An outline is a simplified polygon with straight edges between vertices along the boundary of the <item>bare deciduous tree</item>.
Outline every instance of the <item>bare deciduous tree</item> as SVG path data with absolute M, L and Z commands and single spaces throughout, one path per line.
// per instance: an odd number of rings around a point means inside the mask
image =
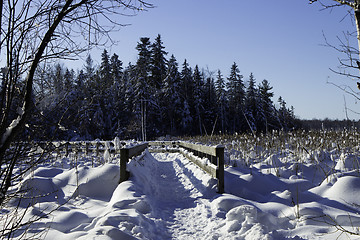
M 348 8 L 347 12 L 352 18 L 353 22 L 355 22 L 356 29 L 352 32 L 348 32 L 344 33 L 344 38 L 337 37 L 340 43 L 339 46 L 335 46 L 329 43 L 325 36 L 326 45 L 329 46 L 342 53 L 345 54 L 346 58 L 340 59 L 340 67 L 345 71 L 337 71 L 331 70 L 337 73 L 343 75 L 353 78 L 359 79 L 358 71 L 353 71 L 350 69 L 356 70 L 360 69 L 360 50 L 359 52 L 360 46 L 360 0 L 327 0 L 331 3 L 324 3 L 324 1 L 316 0 L 309 0 L 310 3 L 318 2 L 322 6 L 326 9 L 330 9 L 336 7 L 343 6 Z M 357 46 L 354 45 L 351 39 L 356 36 L 357 42 Z
M 13 170 L 20 156 L 24 151 L 22 147 L 11 145 L 22 132 L 31 113 L 34 105 L 33 99 L 34 75 L 37 68 L 42 63 L 60 59 L 73 59 L 83 52 L 94 46 L 107 43 L 112 40 L 109 35 L 111 31 L 116 30 L 123 25 L 119 22 L 120 16 L 127 16 L 134 15 L 153 6 L 142 0 L 30 0 L 26 1 L 10 0 L 6 1 L 0 0 L 0 56 L 1 78 L 0 101 L 0 204 L 1 207 L 6 198 L 8 190 L 14 179 L 20 177 L 13 175 Z

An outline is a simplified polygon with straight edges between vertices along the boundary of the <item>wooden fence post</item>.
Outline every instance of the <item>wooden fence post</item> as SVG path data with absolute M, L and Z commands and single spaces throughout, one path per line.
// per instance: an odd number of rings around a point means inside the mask
M 216 149 L 217 164 L 218 170 L 217 174 L 218 184 L 218 193 L 224 193 L 224 147 L 222 146 L 217 146 Z
M 119 183 L 121 183 L 129 179 L 129 173 L 126 169 L 127 163 L 129 159 L 129 149 L 127 148 L 121 148 L 120 151 L 120 179 Z
M 96 143 L 96 155 L 98 158 L 99 155 L 100 147 L 100 143 L 98 140 Z
M 85 146 L 85 155 L 88 156 L 89 154 L 89 143 L 88 142 L 84 142 Z
M 66 142 L 65 145 L 65 156 L 68 157 L 69 153 L 69 144 L 70 146 L 69 142 Z

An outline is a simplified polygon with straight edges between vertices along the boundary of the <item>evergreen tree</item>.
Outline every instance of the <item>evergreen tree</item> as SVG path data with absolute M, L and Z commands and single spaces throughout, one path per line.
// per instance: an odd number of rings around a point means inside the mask
M 90 81 L 94 76 L 95 72 L 95 69 L 92 57 L 90 56 L 92 55 L 88 55 L 86 59 L 86 62 L 84 67 L 85 69 L 84 74 L 85 72 L 86 81 Z M 87 83 L 88 82 L 84 83 L 87 84 Z
M 150 42 L 150 38 L 146 37 L 142 37 L 137 45 L 136 49 L 138 50 L 138 56 L 137 65 L 136 63 L 137 69 L 138 79 L 141 78 L 148 84 L 148 79 L 150 75 L 151 65 L 151 59 Z
M 100 83 L 98 83 L 99 90 L 103 90 L 104 92 L 111 86 L 113 82 L 113 78 L 111 76 L 111 68 L 110 61 L 108 53 L 106 49 L 105 48 L 103 52 L 101 55 L 101 64 L 99 70 L 99 75 L 98 80 L 99 78 Z
M 186 59 L 185 58 L 180 75 L 181 77 L 181 83 L 180 87 L 181 95 L 183 100 L 182 119 L 181 123 L 182 131 L 185 134 L 191 134 L 192 130 L 193 120 L 194 122 L 193 116 L 195 115 L 194 96 L 194 82 L 192 74 L 192 71 L 188 64 Z
M 231 67 L 230 74 L 228 78 L 228 82 L 227 86 L 228 90 L 229 108 L 229 115 L 231 116 L 229 119 L 231 125 L 229 130 L 232 132 L 240 132 L 244 130 L 244 123 L 245 125 L 244 116 L 244 105 L 245 91 L 245 87 L 243 81 L 243 77 L 240 73 L 240 71 L 235 61 Z
M 52 80 L 54 88 L 53 86 L 53 88 L 55 92 L 53 93 L 57 96 L 59 96 L 63 93 L 64 77 L 64 71 L 61 65 L 59 63 L 57 64 L 56 64 L 54 69 L 53 72 L 53 80 Z
M 194 82 L 192 74 L 192 71 L 186 59 L 185 58 L 183 65 L 182 64 L 181 77 L 181 93 L 184 99 L 191 105 L 192 105 L 194 100 L 193 96 L 194 86 Z
M 159 89 L 162 87 L 162 82 L 165 77 L 167 70 L 167 62 L 166 57 L 167 53 L 164 49 L 163 43 L 161 39 L 161 35 L 159 33 L 158 35 L 155 40 L 155 41 L 151 46 L 151 84 L 154 88 Z
M 232 64 L 229 76 L 225 79 L 219 69 L 214 77 L 211 72 L 201 72 L 197 64 L 192 72 L 186 59 L 182 65 L 181 73 L 176 59 L 173 54 L 167 61 L 162 40 L 159 34 L 152 45 L 149 38 L 141 38 L 136 47 L 138 51 L 138 59 L 135 65 L 130 63 L 124 69 L 118 55 L 114 54 L 110 58 L 108 52 L 104 49 L 99 66 L 95 65 L 89 54 L 82 69 L 77 74 L 71 69 L 67 69 L 59 64 L 43 67 L 41 72 L 36 72 L 35 98 L 39 101 L 37 119 L 30 119 L 32 129 L 35 125 L 43 126 L 43 135 L 30 135 L 37 138 L 49 136 L 59 139 L 111 139 L 117 136 L 124 139 L 129 138 L 144 138 L 152 139 L 163 134 L 184 135 L 209 134 L 215 130 L 224 133 L 244 132 L 250 129 L 265 132 L 271 129 L 281 128 L 285 130 L 293 129 L 298 123 L 295 116 L 293 107 L 288 108 L 285 101 L 280 97 L 278 103 L 279 107 L 275 107 L 272 98 L 274 94 L 268 81 L 264 80 L 256 87 L 253 72 L 249 77 L 249 84 L 245 87 L 242 76 L 236 63 Z
M 249 127 L 252 132 L 256 132 L 257 128 L 259 124 L 258 114 L 259 110 L 257 107 L 259 106 L 257 100 L 257 90 L 255 86 L 256 82 L 253 74 L 252 72 L 249 77 L 249 82 L 248 86 L 246 90 L 245 105 L 245 113 L 247 124 L 248 122 Z
M 274 106 L 273 105 L 272 98 L 274 94 L 275 93 L 271 92 L 272 88 L 267 80 L 264 79 L 259 86 L 260 103 L 261 107 L 261 111 L 258 117 L 261 119 L 262 124 L 260 130 L 263 131 L 267 132 L 267 131 L 276 127 L 275 118 Z
M 110 68 L 111 78 L 113 83 L 118 82 L 120 82 L 122 78 L 122 69 L 123 71 L 122 64 L 123 64 L 121 60 L 119 60 L 119 56 L 118 55 L 114 53 L 111 58 L 110 61 Z
M 218 115 L 220 126 L 220 131 L 225 134 L 225 130 L 227 126 L 226 124 L 227 122 L 227 114 L 226 114 L 228 109 L 227 106 L 227 100 L 226 96 L 225 83 L 224 79 L 220 70 L 218 70 L 217 75 L 216 84 L 215 82 L 216 92 L 217 102 L 218 108 L 217 113 L 218 111 Z
M 63 87 L 65 92 L 67 92 L 67 93 L 73 89 L 73 85 L 75 76 L 75 74 L 74 70 L 70 70 L 67 68 L 66 67 L 65 73 L 63 79 L 64 77 L 64 87 Z
M 113 113 L 110 120 L 111 122 L 111 128 L 108 130 L 112 133 L 112 137 L 117 136 L 121 136 L 124 132 L 124 128 L 126 123 L 125 102 L 126 102 L 125 95 L 126 91 L 122 70 L 122 62 L 119 58 L 117 54 L 114 53 L 110 59 L 110 76 L 112 84 L 109 90 L 109 94 L 111 97 L 109 100 L 109 107 L 111 106 Z
M 145 139 L 148 134 L 149 129 L 149 137 L 151 137 L 159 130 L 153 125 L 148 128 L 149 123 L 153 124 L 156 121 L 158 113 L 158 105 L 156 99 L 156 89 L 150 84 L 151 62 L 150 39 L 146 37 L 142 37 L 136 48 L 138 51 L 138 58 L 136 66 L 136 74 L 134 79 L 132 80 L 133 82 L 135 98 L 135 105 L 134 109 L 138 120 L 142 127 L 138 137 Z
M 203 86 L 204 84 L 203 79 L 203 75 L 199 70 L 198 65 L 196 65 L 194 69 L 193 76 L 194 84 L 194 88 L 193 92 L 194 98 L 195 118 L 194 131 L 194 132 L 199 134 L 202 135 L 203 133 L 202 112 L 203 114 Z M 195 127 L 197 125 L 199 127 Z
M 203 111 L 203 125 L 204 129 L 206 132 L 206 134 L 210 135 L 215 129 L 217 121 L 217 112 L 216 114 L 217 107 L 217 103 L 215 85 L 214 80 L 211 75 L 206 78 L 206 81 L 204 87 Z
M 142 126 L 138 118 L 138 115 L 135 109 L 136 105 L 136 102 L 134 86 L 134 79 L 136 79 L 136 66 L 130 63 L 123 72 L 122 83 L 123 88 L 125 92 L 124 99 L 125 97 L 124 107 L 123 126 L 120 130 L 125 138 L 132 138 L 139 137 L 139 131 L 138 129 Z
M 168 66 L 168 70 L 166 78 L 165 77 L 163 86 L 164 98 L 164 102 L 166 113 L 165 122 L 169 133 L 174 135 L 179 133 L 179 125 L 180 127 L 182 112 L 181 114 L 182 106 L 183 102 L 180 95 L 180 74 L 178 70 L 178 64 L 176 59 L 173 54 L 169 59 Z

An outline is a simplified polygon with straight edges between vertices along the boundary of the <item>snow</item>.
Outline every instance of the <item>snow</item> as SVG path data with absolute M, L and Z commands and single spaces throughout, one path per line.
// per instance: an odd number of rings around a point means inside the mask
M 6 208 L 1 211 L 2 216 L 18 215 L 23 212 L 25 221 L 39 218 L 29 228 L 17 231 L 12 238 L 30 237 L 37 233 L 40 239 L 204 239 L 298 239 L 359 239 L 359 236 L 344 233 L 348 231 L 360 234 L 360 182 L 357 156 L 353 154 L 319 153 L 315 156 L 301 156 L 301 162 L 288 155 L 274 154 L 254 160 L 250 166 L 234 165 L 225 167 L 225 194 L 216 193 L 216 181 L 187 159 L 180 153 L 151 153 L 146 150 L 144 154 L 131 160 L 128 165 L 131 175 L 129 180 L 119 184 L 119 156 L 108 151 L 94 163 L 93 156 L 74 155 L 58 158 L 54 161 L 43 164 L 32 171 L 12 189 L 24 190 L 24 198 L 11 200 Z M 236 158 L 236 153 L 227 153 L 230 160 Z M 116 149 L 121 146 L 118 138 L 114 144 Z M 0 225 L 5 225 L 7 221 L 1 221 Z M 19 209 L 14 211 L 19 204 Z

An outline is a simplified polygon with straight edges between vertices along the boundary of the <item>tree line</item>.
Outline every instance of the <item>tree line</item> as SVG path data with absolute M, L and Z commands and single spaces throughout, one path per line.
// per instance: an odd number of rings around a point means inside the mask
M 288 108 L 284 99 L 280 97 L 275 105 L 272 99 L 274 94 L 268 80 L 263 80 L 258 85 L 252 72 L 246 82 L 235 61 L 230 68 L 230 73 L 226 78 L 220 70 L 213 72 L 208 70 L 200 69 L 197 64 L 193 69 L 185 59 L 180 67 L 174 55 L 168 56 L 160 35 L 152 42 L 149 37 L 141 37 L 136 47 L 138 57 L 135 64 L 130 63 L 125 67 L 117 54 L 110 55 L 105 49 L 102 53 L 100 63 L 97 67 L 89 54 L 82 69 L 76 71 L 63 66 L 59 63 L 42 65 L 38 69 L 35 76 L 35 84 L 33 114 L 22 137 L 26 136 L 32 139 L 84 139 L 89 140 L 97 138 L 102 139 L 111 139 L 117 136 L 122 139 L 130 138 L 143 139 L 153 139 L 160 136 L 198 135 L 226 133 L 230 134 L 246 132 L 264 132 L 274 129 L 281 129 L 288 130 L 299 126 L 292 107 Z

